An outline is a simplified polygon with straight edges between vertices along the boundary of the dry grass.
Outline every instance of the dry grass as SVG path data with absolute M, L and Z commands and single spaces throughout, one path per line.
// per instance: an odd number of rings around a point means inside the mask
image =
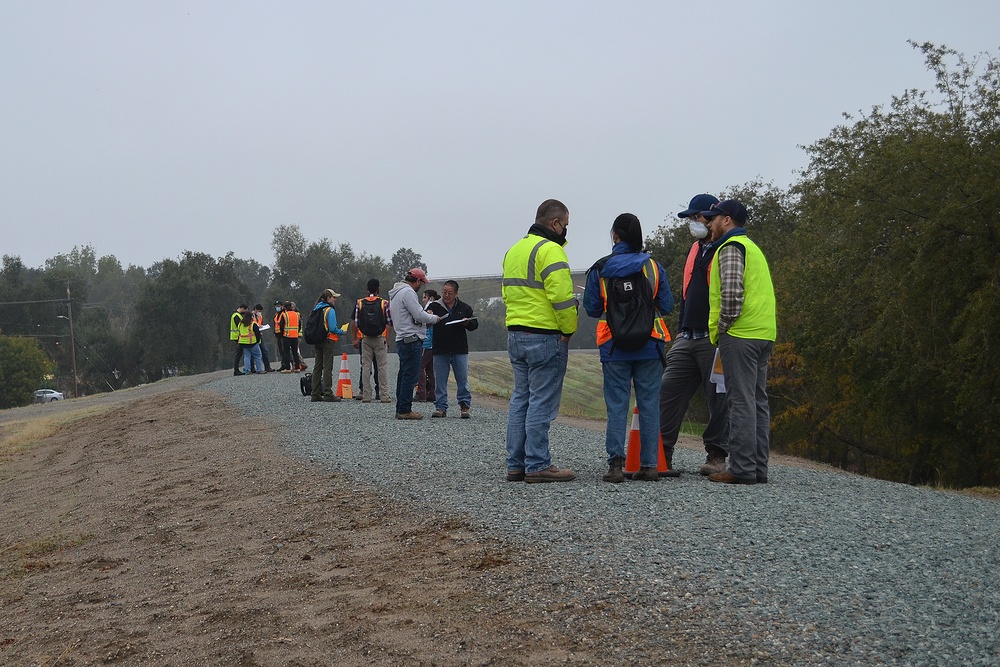
M 3 549 L 0 553 L 0 581 L 21 577 L 27 574 L 49 569 L 59 564 L 58 553 L 82 545 L 89 537 L 85 535 L 77 535 L 71 536 L 58 534 L 43 538 L 20 543 L 16 543 Z
M 591 354 L 571 354 L 569 356 L 560 407 L 560 414 L 568 416 L 602 420 L 606 420 L 606 410 L 603 398 L 601 362 L 598 356 Z M 513 385 L 513 377 L 510 362 L 506 356 L 500 355 L 495 357 L 470 359 L 470 388 L 475 392 L 506 399 L 510 398 Z
M 62 428 L 77 421 L 105 413 L 110 410 L 111 406 L 88 406 L 88 407 L 19 420 L 13 420 L 0 424 L 0 463 L 6 462 L 14 455 L 31 449 L 33 445 L 55 433 Z

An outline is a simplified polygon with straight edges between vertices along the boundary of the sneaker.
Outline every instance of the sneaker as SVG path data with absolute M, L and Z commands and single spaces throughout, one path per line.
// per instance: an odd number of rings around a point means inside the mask
M 506 476 L 506 481 L 511 482 L 521 482 L 525 480 L 525 471 L 522 469 L 508 469 Z
M 293 372 L 289 369 L 281 369 L 279 372 L 283 374 L 288 374 Z
M 420 420 L 424 417 L 421 413 L 411 412 L 405 413 L 397 413 L 394 417 L 398 420 Z
M 446 416 L 446 411 L 438 409 L 433 412 L 431 416 L 433 418 L 445 418 Z
M 471 416 L 470 410 L 470 406 L 465 404 L 460 404 L 460 419 L 469 419 Z
M 659 482 L 659 475 L 656 467 L 640 467 L 639 471 L 632 474 L 631 481 L 646 481 Z
M 706 459 L 706 463 L 701 466 L 699 473 L 704 476 L 709 476 L 713 474 L 725 472 L 725 457 L 721 457 L 710 455 L 708 455 Z
M 560 469 L 553 465 L 543 470 L 531 473 L 526 473 L 524 481 L 528 483 L 565 482 L 572 481 L 576 477 L 574 472 L 570 469 Z

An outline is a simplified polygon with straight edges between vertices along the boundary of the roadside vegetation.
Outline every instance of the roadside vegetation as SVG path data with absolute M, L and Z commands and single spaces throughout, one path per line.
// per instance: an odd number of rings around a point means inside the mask
M 759 180 L 724 188 L 716 195 L 741 199 L 749 208 L 748 232 L 768 256 L 778 299 L 778 337 L 770 368 L 774 451 L 825 462 L 854 472 L 911 484 L 964 488 L 1000 486 L 1000 326 L 1000 222 L 1000 57 L 990 52 L 969 58 L 945 46 L 912 44 L 926 62 L 932 89 L 898 91 L 886 105 L 850 114 L 825 137 L 804 148 L 809 163 L 787 190 Z M 17 256 L 3 255 L 0 276 L 0 398 L 0 407 L 27 404 L 34 389 L 54 384 L 70 396 L 74 384 L 85 395 L 181 375 L 224 369 L 231 363 L 228 317 L 239 303 L 261 303 L 271 315 L 275 300 L 291 300 L 307 310 L 321 290 L 334 284 L 345 296 L 337 310 L 343 323 L 368 278 L 378 277 L 386 289 L 413 265 L 427 268 L 416 250 L 401 247 L 388 259 L 353 251 L 349 243 L 306 239 L 295 225 L 281 225 L 273 231 L 271 265 L 232 256 L 216 258 L 192 251 L 146 268 L 122 265 L 114 256 L 99 257 L 89 245 L 51 258 L 42 269 L 27 268 Z M 497 275 L 462 279 L 461 298 L 473 305 L 481 326 L 469 342 L 475 351 L 505 349 L 504 309 Z M 600 384 L 587 359 L 571 359 L 563 400 L 565 414 L 603 418 Z M 691 239 L 685 224 L 669 223 L 648 232 L 647 248 L 664 266 L 676 292 Z M 582 314 L 573 349 L 594 348 L 594 321 Z M 476 389 L 504 395 L 499 377 Z M 485 379 L 504 372 L 499 363 L 477 371 Z M 672 193 L 671 199 L 685 199 L 694 193 Z M 438 276 L 444 267 L 429 267 Z

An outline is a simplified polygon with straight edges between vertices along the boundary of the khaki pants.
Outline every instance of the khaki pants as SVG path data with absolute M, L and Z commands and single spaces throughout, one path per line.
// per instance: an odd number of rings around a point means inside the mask
M 361 374 L 363 387 L 362 396 L 363 400 L 371 400 L 373 382 L 371 378 L 373 358 L 377 366 L 381 398 L 390 397 L 392 393 L 388 385 L 387 356 L 387 346 L 384 336 L 364 336 L 361 341 L 362 370 Z

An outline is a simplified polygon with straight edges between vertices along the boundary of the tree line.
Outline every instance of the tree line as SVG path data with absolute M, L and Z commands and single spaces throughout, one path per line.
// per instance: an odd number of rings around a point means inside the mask
M 984 53 L 971 60 L 948 47 L 915 43 L 935 81 L 932 91 L 907 90 L 869 112 L 850 115 L 826 137 L 805 148 L 810 163 L 787 189 L 757 180 L 713 194 L 741 199 L 751 212 L 747 231 L 768 256 L 778 300 L 779 340 L 770 364 L 774 451 L 808 457 L 862 473 L 913 484 L 934 483 L 962 487 L 1000 484 L 1000 374 L 993 342 L 1000 338 L 1000 239 L 996 222 L 1000 197 L 1000 59 Z M 272 267 L 228 255 L 219 259 L 193 251 L 145 268 L 121 265 L 112 255 L 98 258 L 89 246 L 48 260 L 42 269 L 25 268 L 18 257 L 4 256 L 0 282 L 0 407 L 27 402 L 41 374 L 53 373 L 64 385 L 71 376 L 66 301 L 59 298 L 71 287 L 81 393 L 104 391 L 182 374 L 227 368 L 231 355 L 227 317 L 239 303 L 262 303 L 269 314 L 275 300 L 294 300 L 305 312 L 322 289 L 333 286 L 345 296 L 336 306 L 342 323 L 370 277 L 380 278 L 384 292 L 412 266 L 427 268 L 416 251 L 400 247 L 388 261 L 324 239 L 309 242 L 293 224 L 274 229 Z M 498 279 L 463 281 L 459 297 L 474 306 L 481 326 L 469 342 L 476 349 L 505 350 L 506 334 Z M 665 267 L 676 292 L 691 239 L 685 225 L 662 225 L 647 237 L 647 248 Z M 593 347 L 594 322 L 583 314 L 574 347 Z M 18 375 L 17 363 L 36 370 Z
M 995 346 L 1000 338 L 1000 79 L 1000 59 L 984 53 L 971 60 L 951 48 L 915 43 L 934 79 L 933 91 L 907 90 L 867 113 L 850 116 L 828 136 L 805 148 L 810 164 L 787 190 L 756 182 L 718 194 L 744 200 L 751 212 L 748 232 L 768 256 L 777 295 L 779 336 L 770 371 L 774 448 L 874 476 L 909 483 L 967 487 L 1000 485 L 1000 364 Z M 657 229 L 648 245 L 669 270 L 672 284 L 679 284 L 683 252 L 691 244 L 684 228 Z

